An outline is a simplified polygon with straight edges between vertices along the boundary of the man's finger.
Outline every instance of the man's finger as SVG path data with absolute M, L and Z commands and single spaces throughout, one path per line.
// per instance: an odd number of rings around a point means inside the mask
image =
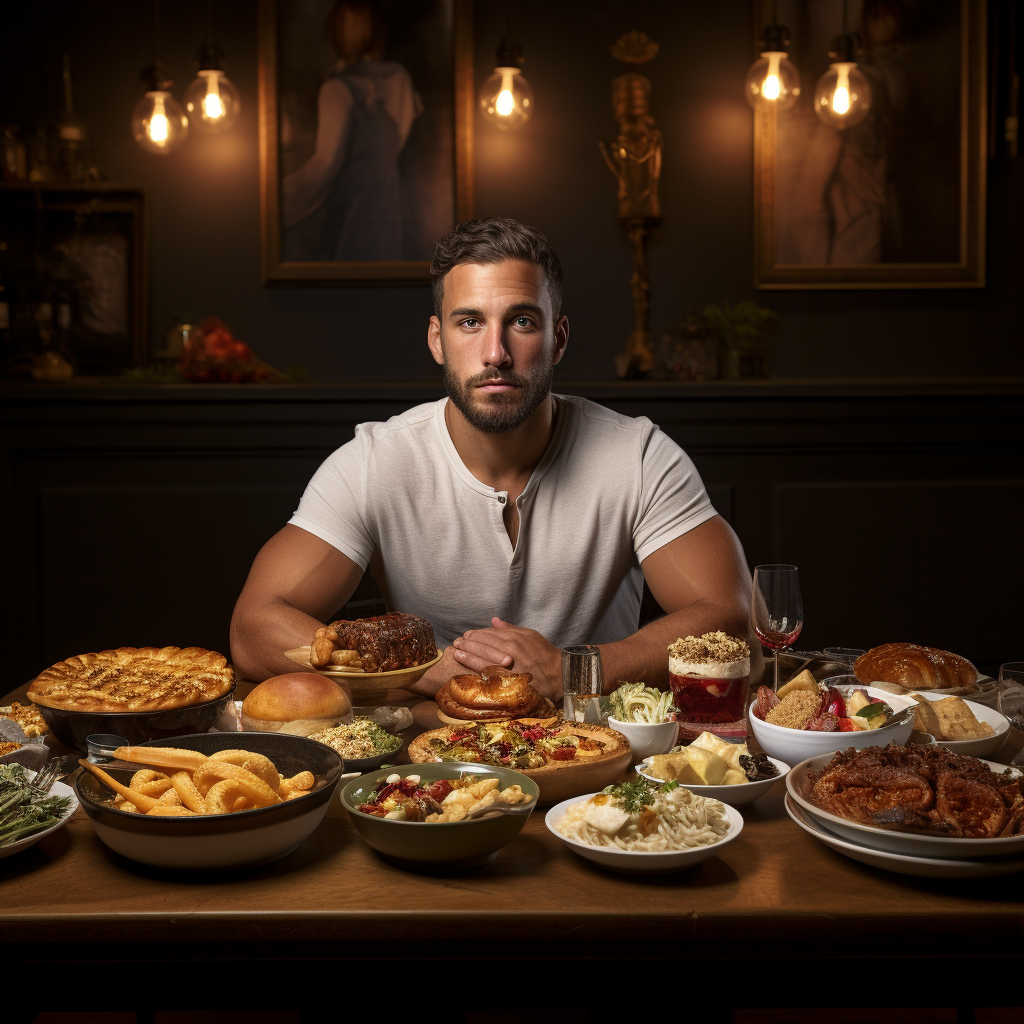
M 485 661 L 483 665 L 494 664 L 507 667 L 513 663 L 514 657 L 505 644 L 498 642 L 497 638 L 485 640 L 478 636 L 467 638 L 457 638 L 455 642 L 456 646 L 456 659 L 465 664 L 464 658 L 459 655 L 468 655 L 483 659 L 490 658 L 490 661 Z
M 460 667 L 480 674 L 485 668 L 498 664 L 502 667 L 507 668 L 512 667 L 512 659 L 508 658 L 501 660 L 492 657 L 488 658 L 484 658 L 474 655 L 467 651 L 458 651 L 456 654 L 457 661 Z

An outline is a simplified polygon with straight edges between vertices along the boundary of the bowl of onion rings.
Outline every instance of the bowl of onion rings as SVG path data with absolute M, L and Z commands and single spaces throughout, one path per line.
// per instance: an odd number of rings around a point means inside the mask
M 343 758 L 331 748 L 303 737 L 277 733 L 204 733 L 150 741 L 135 747 L 120 748 L 118 756 L 139 765 L 139 769 L 93 766 L 79 775 L 74 787 L 99 839 L 118 855 L 161 868 L 201 870 L 253 867 L 279 860 L 294 851 L 320 824 L 343 772 Z

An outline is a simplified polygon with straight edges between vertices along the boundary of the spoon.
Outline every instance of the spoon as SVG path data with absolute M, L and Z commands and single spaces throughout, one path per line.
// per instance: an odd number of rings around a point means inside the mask
M 514 804 L 497 801 L 488 805 L 471 810 L 463 820 L 471 820 L 482 817 L 492 812 L 496 812 L 516 816 L 526 816 L 532 811 L 535 802 L 532 798 L 529 802 Z

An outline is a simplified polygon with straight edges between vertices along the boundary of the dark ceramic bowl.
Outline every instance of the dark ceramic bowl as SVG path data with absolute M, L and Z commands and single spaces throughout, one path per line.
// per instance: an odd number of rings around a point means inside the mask
M 321 823 L 343 770 L 342 757 L 328 747 L 307 738 L 276 733 L 205 733 L 150 741 L 151 746 L 179 746 L 208 754 L 227 749 L 247 749 L 267 756 L 286 778 L 308 769 L 317 779 L 314 790 L 304 796 L 266 807 L 220 815 L 185 817 L 155 817 L 119 811 L 106 802 L 114 796 L 104 783 L 84 770 L 75 783 L 75 790 L 99 838 L 115 852 L 144 864 L 177 869 L 218 869 L 255 866 L 272 862 L 292 853 Z M 134 772 L 130 769 L 105 769 L 113 778 L 127 786 Z
M 165 711 L 106 713 L 69 710 L 35 704 L 55 737 L 67 746 L 82 751 L 86 751 L 86 736 L 97 733 L 107 733 L 124 737 L 129 744 L 136 745 L 151 740 L 204 732 L 212 726 L 234 695 L 235 683 L 228 692 L 212 701 Z
M 340 798 L 354 825 L 366 842 L 388 860 L 402 867 L 428 871 L 448 871 L 476 867 L 492 861 L 501 849 L 514 839 L 522 829 L 529 815 L 500 814 L 468 821 L 436 823 L 412 822 L 381 818 L 359 811 L 358 806 L 366 800 L 379 781 L 393 773 L 401 776 L 418 775 L 424 782 L 459 778 L 468 774 L 483 778 L 498 777 L 501 790 L 517 783 L 524 792 L 533 796 L 535 808 L 540 792 L 538 784 L 521 773 L 507 768 L 457 762 L 437 762 L 407 765 L 377 770 L 350 781 L 343 789 Z

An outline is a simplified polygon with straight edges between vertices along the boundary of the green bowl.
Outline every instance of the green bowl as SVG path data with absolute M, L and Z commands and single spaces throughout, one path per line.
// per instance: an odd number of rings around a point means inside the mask
M 341 790 L 340 799 L 361 837 L 384 858 L 402 867 L 425 871 L 450 871 L 476 867 L 490 862 L 522 829 L 529 815 L 500 814 L 469 821 L 436 823 L 412 822 L 381 818 L 359 811 L 357 806 L 366 801 L 378 782 L 392 774 L 403 776 L 417 775 L 425 782 L 460 778 L 466 775 L 499 778 L 500 790 L 516 783 L 537 802 L 540 788 L 534 781 L 521 773 L 507 768 L 457 762 L 442 762 L 395 766 L 371 772 L 351 781 Z

